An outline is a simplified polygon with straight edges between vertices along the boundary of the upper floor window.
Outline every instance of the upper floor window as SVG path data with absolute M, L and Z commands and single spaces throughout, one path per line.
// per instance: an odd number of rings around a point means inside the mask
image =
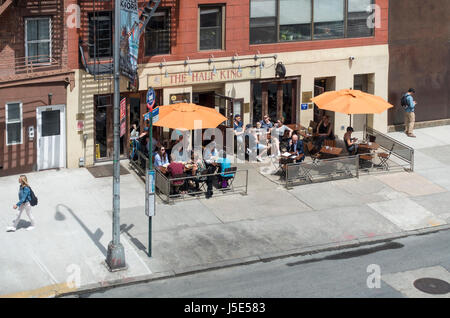
M 22 103 L 9 103 L 5 105 L 6 127 L 6 145 L 22 144 Z
M 51 59 L 51 18 L 37 18 L 25 18 L 25 54 L 28 62 L 37 63 L 49 63 Z
M 368 27 L 369 18 L 372 14 L 372 10 L 371 5 L 373 4 L 372 0 L 348 0 L 347 35 L 349 37 L 366 37 L 373 36 L 374 32 L 374 28 Z M 367 9 L 370 8 L 370 10 Z
M 315 40 L 351 37 L 366 37 L 373 36 L 374 30 L 368 24 L 369 19 L 373 12 L 372 5 L 375 0 L 250 0 L 250 44 L 276 43 L 277 42 L 292 41 Z
M 170 11 L 167 9 L 163 9 L 157 11 L 152 17 L 146 27 L 145 34 L 145 55 L 170 54 Z
M 344 37 L 344 5 L 345 0 L 314 0 L 314 13 L 313 17 L 314 25 L 314 30 L 313 39 L 340 38 Z
M 89 22 L 89 56 L 92 58 L 103 58 L 112 57 L 112 21 L 111 12 L 107 11 L 103 12 L 92 12 L 88 14 Z
M 223 30 L 224 21 L 223 6 L 200 6 L 199 9 L 200 20 L 199 25 L 199 50 L 220 50 L 224 49 L 223 41 L 224 37 Z

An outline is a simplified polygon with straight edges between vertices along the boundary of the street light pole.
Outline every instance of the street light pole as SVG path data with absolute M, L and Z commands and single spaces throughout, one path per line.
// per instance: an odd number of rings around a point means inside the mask
M 120 70 L 119 66 L 120 60 L 120 5 L 120 0 L 115 0 L 114 9 L 114 52 L 113 56 L 114 60 L 114 133 L 113 173 L 113 238 L 108 247 L 106 262 L 107 267 L 111 271 L 121 270 L 126 268 L 124 248 L 120 242 L 120 163 L 119 159 L 120 153 L 120 128 L 119 119 L 120 87 Z

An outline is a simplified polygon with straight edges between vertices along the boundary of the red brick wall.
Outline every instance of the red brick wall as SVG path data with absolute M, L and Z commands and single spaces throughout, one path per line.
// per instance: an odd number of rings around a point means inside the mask
M 376 4 L 380 6 L 381 10 L 381 28 L 375 30 L 375 36 L 371 38 L 342 39 L 284 43 L 257 45 L 250 45 L 249 40 L 249 0 L 191 0 L 187 1 L 162 1 L 160 6 L 164 7 L 169 3 L 176 3 L 179 7 L 176 9 L 172 10 L 172 18 L 177 20 L 173 26 L 171 38 L 176 37 L 176 41 L 172 43 L 172 54 L 164 56 L 143 57 L 141 56 L 140 63 L 159 62 L 163 60 L 163 58 L 167 61 L 184 60 L 188 55 L 190 59 L 203 58 L 209 58 L 211 53 L 216 57 L 231 56 L 236 53 L 239 55 L 253 55 L 259 50 L 261 54 L 266 54 L 308 50 L 384 44 L 388 44 L 388 14 L 389 0 L 376 0 Z M 221 51 L 203 52 L 198 52 L 198 6 L 201 4 L 225 4 L 226 15 L 225 50 Z

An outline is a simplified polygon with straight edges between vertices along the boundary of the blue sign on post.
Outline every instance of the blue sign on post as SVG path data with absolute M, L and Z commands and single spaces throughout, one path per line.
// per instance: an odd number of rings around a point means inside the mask
M 308 104 L 301 104 L 301 110 L 307 110 L 308 108 Z
M 152 123 L 156 123 L 159 119 L 159 107 L 158 107 L 149 112 L 144 115 L 144 120 L 150 120 L 150 113 L 152 117 Z
M 153 88 L 151 87 L 150 87 L 147 92 L 146 100 L 147 102 L 147 106 L 150 111 L 152 110 L 154 105 L 155 105 L 155 92 Z

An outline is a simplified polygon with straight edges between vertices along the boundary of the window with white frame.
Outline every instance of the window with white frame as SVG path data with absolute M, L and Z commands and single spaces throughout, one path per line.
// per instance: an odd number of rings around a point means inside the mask
M 51 18 L 46 17 L 44 18 L 38 17 L 40 18 L 25 18 L 25 48 L 27 60 L 28 62 L 37 63 L 49 63 L 51 59 Z
M 5 107 L 6 107 L 5 111 L 6 115 L 6 145 L 22 144 L 22 103 L 16 102 L 13 103 L 7 103 Z

